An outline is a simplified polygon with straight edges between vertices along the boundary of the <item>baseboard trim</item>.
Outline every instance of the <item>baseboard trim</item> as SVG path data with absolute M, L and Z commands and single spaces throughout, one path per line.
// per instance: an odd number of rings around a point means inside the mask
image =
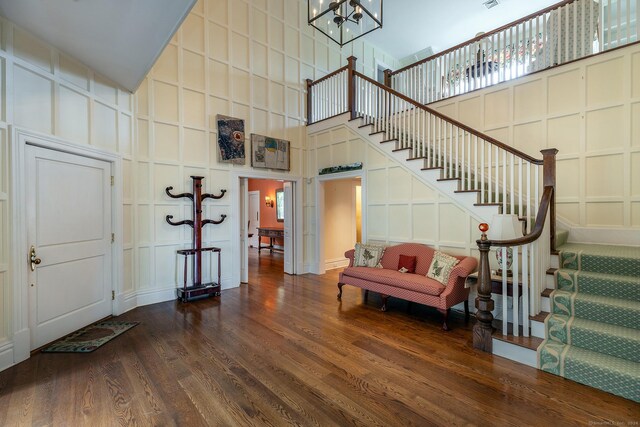
M 0 371 L 8 368 L 14 365 L 14 350 L 13 341 L 8 341 L 0 345 Z
M 325 270 L 330 270 L 347 267 L 349 264 L 349 259 L 345 258 L 337 258 L 329 260 L 325 260 Z
M 140 290 L 136 292 L 136 307 L 138 307 L 152 304 L 164 302 L 177 299 L 176 286 L 166 288 L 154 289 Z
M 534 368 L 537 368 L 537 352 L 533 350 L 503 341 L 493 338 L 492 337 L 493 350 L 493 354 L 502 357 L 521 363 Z

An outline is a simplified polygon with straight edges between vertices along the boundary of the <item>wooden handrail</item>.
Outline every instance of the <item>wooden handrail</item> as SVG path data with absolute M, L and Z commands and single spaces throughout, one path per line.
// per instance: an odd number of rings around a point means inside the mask
M 534 13 L 502 26 L 491 31 L 475 37 L 443 51 L 421 60 L 408 65 L 397 70 L 389 73 L 392 76 L 400 73 L 414 67 L 430 61 L 454 51 L 460 48 L 489 37 L 506 29 L 510 28 L 534 18 L 545 14 L 555 9 L 577 1 L 578 0 L 565 0 L 560 2 Z
M 554 194 L 554 186 L 546 186 L 544 188 L 534 226 L 530 233 L 525 236 L 516 239 L 508 240 L 488 240 L 486 241 L 489 246 L 508 247 L 521 246 L 532 242 L 538 239 L 542 233 L 546 219 L 547 213 Z
M 346 65 L 316 80 L 315 81 L 311 80 L 311 86 L 321 83 L 323 81 L 335 76 L 336 75 L 344 71 L 348 71 L 348 65 Z
M 413 105 L 417 108 L 422 109 L 433 115 L 454 125 L 461 129 L 486 141 L 533 164 L 538 165 L 542 165 L 544 160 L 536 159 L 531 156 L 501 142 L 490 136 L 476 130 L 429 107 L 414 100 L 356 71 L 353 74 L 372 84 Z

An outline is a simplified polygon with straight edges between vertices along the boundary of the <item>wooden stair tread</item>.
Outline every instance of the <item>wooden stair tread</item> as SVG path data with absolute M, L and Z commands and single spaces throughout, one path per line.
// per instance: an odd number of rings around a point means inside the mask
M 420 156 L 418 157 L 410 157 L 406 159 L 406 161 L 421 160 L 427 159 L 426 158 L 425 156 Z
M 546 272 L 546 274 L 553 275 L 554 275 L 557 270 L 557 268 L 555 268 L 551 267 L 553 268 L 548 268 Z
M 473 205 L 476 206 L 502 206 L 502 203 L 477 203 Z
M 385 133 L 385 131 L 375 131 L 377 132 L 373 132 L 368 135 L 371 136 L 378 134 Z
M 441 178 L 437 179 L 437 181 L 458 181 L 461 179 L 459 178 Z
M 519 332 L 520 332 L 519 336 L 513 336 L 513 324 L 508 322 L 507 335 L 503 335 L 502 330 L 502 320 L 494 320 L 492 325 L 496 328 L 492 334 L 492 338 L 532 350 L 536 350 L 544 340 L 542 338 L 531 336 L 527 337 L 523 336 L 522 330 L 522 326 L 518 326 Z
M 358 120 L 363 119 L 363 116 L 356 116 L 356 117 L 349 119 L 349 122 Z
M 385 140 L 384 140 L 380 142 L 381 144 L 384 143 L 392 142 L 396 142 L 399 140 L 395 139 L 387 139 Z
M 401 148 L 393 149 L 392 152 L 397 152 L 401 151 L 410 150 L 413 148 L 411 147 L 404 147 L 406 148 Z
M 549 314 L 549 312 L 541 311 L 540 313 L 534 316 L 529 316 L 530 320 L 541 322 L 545 322 L 544 321 Z
M 537 350 L 544 340 L 542 338 L 531 336 L 527 337 L 521 336 L 507 335 L 503 335 L 501 331 L 495 331 L 492 337 L 501 341 L 516 345 L 535 351 Z
M 480 190 L 455 190 L 454 193 L 471 193 L 475 192 L 476 193 L 480 193 Z
M 429 170 L 435 170 L 439 169 L 441 170 L 444 168 L 442 167 L 424 167 L 426 168 L 422 168 L 420 169 L 424 171 Z
M 543 290 L 541 294 L 542 297 L 550 297 L 551 293 L 555 290 L 553 289 L 547 288 Z
M 368 126 L 372 126 L 374 124 L 370 123 L 366 123 L 366 124 L 361 125 L 357 128 L 363 128 Z

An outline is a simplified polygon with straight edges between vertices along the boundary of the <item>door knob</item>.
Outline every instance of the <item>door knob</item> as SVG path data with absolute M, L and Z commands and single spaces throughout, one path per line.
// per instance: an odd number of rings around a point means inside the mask
M 35 267 L 41 263 L 41 259 L 37 257 L 35 247 L 32 245 L 30 249 L 29 258 L 31 271 L 35 271 Z

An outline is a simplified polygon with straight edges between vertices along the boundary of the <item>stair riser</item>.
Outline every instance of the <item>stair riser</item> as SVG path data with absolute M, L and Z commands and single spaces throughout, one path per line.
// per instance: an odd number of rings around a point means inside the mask
M 606 327 L 604 329 L 581 325 L 575 324 L 571 324 L 570 319 L 560 316 L 551 316 L 547 321 L 548 339 L 565 344 L 567 344 L 604 354 L 640 363 L 640 334 L 633 333 L 624 328 Z
M 640 259 L 613 257 L 607 257 L 585 254 L 578 254 L 570 252 L 561 252 L 560 268 L 589 272 L 609 274 L 613 272 L 619 275 L 635 277 L 640 277 Z
M 640 279 L 628 278 L 624 278 L 613 276 L 609 277 L 567 270 L 558 270 L 556 273 L 557 289 L 569 292 L 577 292 L 592 295 L 598 295 L 615 298 L 640 302 Z
M 569 317 L 574 316 L 579 318 L 621 326 L 636 329 L 640 329 L 640 307 L 626 307 L 616 306 L 605 303 L 600 303 L 592 301 L 586 301 L 579 298 L 572 298 L 565 293 L 560 294 L 554 293 L 551 299 L 551 309 L 553 314 L 558 314 Z
M 542 370 L 593 387 L 636 401 L 640 403 L 640 365 L 632 361 L 617 358 L 592 352 L 582 349 L 547 340 L 538 348 L 538 367 Z

